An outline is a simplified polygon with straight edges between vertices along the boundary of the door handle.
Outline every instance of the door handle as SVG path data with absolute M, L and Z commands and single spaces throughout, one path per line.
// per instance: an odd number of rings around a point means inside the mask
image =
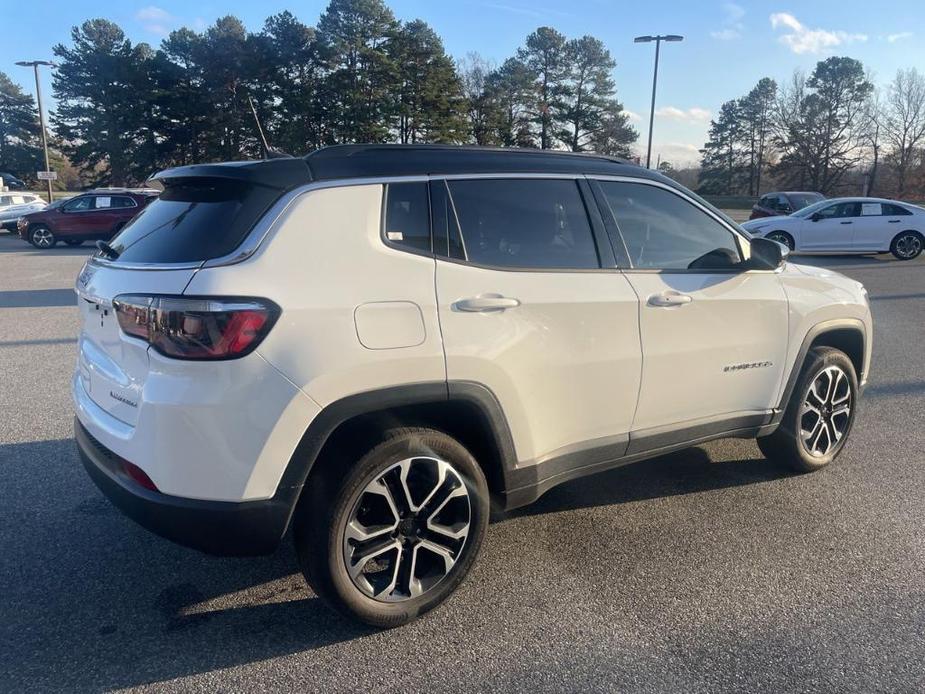
M 844 225 L 847 224 L 852 224 L 852 221 L 841 221 L 843 222 L 839 222 Z
M 888 223 L 898 223 L 902 220 L 896 219 L 891 219 L 893 220 L 888 220 Z
M 675 292 L 667 292 L 660 294 L 655 294 L 650 296 L 647 301 L 650 306 L 664 307 L 681 306 L 692 302 L 692 297 L 688 295 L 682 294 Z
M 478 296 L 457 301 L 453 306 L 459 311 L 468 312 L 490 312 L 501 311 L 518 307 L 521 303 L 518 299 L 499 296 Z

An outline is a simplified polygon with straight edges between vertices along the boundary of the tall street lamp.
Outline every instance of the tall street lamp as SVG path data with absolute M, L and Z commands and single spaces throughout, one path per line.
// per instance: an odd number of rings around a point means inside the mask
M 41 93 L 39 73 L 39 66 L 44 66 L 55 67 L 54 62 L 37 60 L 38 61 L 17 61 L 16 65 L 27 67 L 33 67 L 35 78 L 37 102 L 40 118 L 41 131 L 45 162 L 45 171 L 49 173 L 50 169 L 46 129 Z M 53 197 L 52 186 L 52 182 L 49 178 L 47 181 L 48 191 L 48 200 L 51 204 Z
M 641 43 L 656 42 L 655 62 L 651 103 L 646 164 L 646 168 L 650 167 L 652 143 L 652 138 L 655 103 L 657 82 L 660 44 L 662 41 L 671 42 L 678 42 L 682 41 L 684 37 L 679 35 L 658 35 L 654 36 L 647 35 L 635 37 L 634 43 Z

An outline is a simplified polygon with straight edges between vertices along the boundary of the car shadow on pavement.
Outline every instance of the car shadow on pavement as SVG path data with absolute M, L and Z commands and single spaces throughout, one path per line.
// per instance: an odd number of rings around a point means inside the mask
M 34 308 L 57 307 L 75 307 L 77 303 L 77 296 L 73 288 L 60 288 L 56 289 L 6 290 L 0 291 L 0 308 Z
M 117 511 L 90 482 L 80 463 L 72 439 L 0 445 L 0 545 L 3 555 L 0 577 L 0 642 L 5 643 L 0 679 L 0 691 L 113 689 L 147 684 L 305 651 L 370 635 L 373 630 L 355 624 L 331 611 L 305 586 L 289 541 L 270 557 L 223 559 L 185 549 L 145 531 Z
M 552 489 L 533 504 L 513 511 L 502 518 L 554 513 L 569 510 L 626 503 L 771 481 L 793 475 L 790 471 L 761 457 L 736 461 L 714 462 L 703 448 L 695 447 L 588 476 L 562 484 Z
M 50 249 L 38 249 L 16 235 L 0 233 L 0 254 L 9 253 L 16 253 L 20 255 L 53 255 L 76 256 L 90 256 L 95 250 L 91 241 L 79 246 L 71 246 L 61 243 Z

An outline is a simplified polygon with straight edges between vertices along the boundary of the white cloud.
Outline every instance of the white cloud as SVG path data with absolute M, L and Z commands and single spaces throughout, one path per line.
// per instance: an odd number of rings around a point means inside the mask
M 727 2 L 723 6 L 725 16 L 720 27 L 710 32 L 711 36 L 716 39 L 726 41 L 733 40 L 741 37 L 744 27 L 742 20 L 745 14 L 744 8 L 732 2 Z
M 886 40 L 890 43 L 894 43 L 901 40 L 905 39 L 910 38 L 914 35 L 912 31 L 905 31 L 901 32 L 887 35 Z
M 655 110 L 655 115 L 659 117 L 688 122 L 702 122 L 709 121 L 712 115 L 710 111 L 706 109 L 698 107 L 692 107 L 686 110 L 673 106 L 665 106 Z
M 628 118 L 631 121 L 641 121 L 643 116 L 633 111 L 624 108 L 623 112 Z
M 142 8 L 136 12 L 135 18 L 141 22 L 146 31 L 161 36 L 165 36 L 169 34 L 171 26 L 175 25 L 176 21 L 174 17 L 164 9 L 154 5 L 150 5 Z
M 770 14 L 770 21 L 773 29 L 783 28 L 788 31 L 779 37 L 779 41 L 789 47 L 791 51 L 797 54 L 812 53 L 819 53 L 832 48 L 853 42 L 862 42 L 867 41 L 868 35 L 859 33 L 850 33 L 839 30 L 811 29 L 803 25 L 791 14 L 784 12 Z

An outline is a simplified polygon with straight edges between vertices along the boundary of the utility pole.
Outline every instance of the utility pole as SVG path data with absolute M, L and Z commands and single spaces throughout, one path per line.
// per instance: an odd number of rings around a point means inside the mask
M 36 87 L 37 104 L 40 118 L 41 131 L 45 163 L 45 172 L 51 172 L 49 158 L 46 127 L 42 102 L 39 71 L 39 65 L 44 66 L 55 67 L 54 63 L 50 61 L 18 61 L 16 65 L 27 67 L 33 67 Z M 53 201 L 52 181 L 48 178 L 47 182 L 48 192 L 47 190 L 49 204 Z
M 646 168 L 650 168 L 654 117 L 658 72 L 660 45 L 661 41 L 672 42 L 678 42 L 683 41 L 684 36 L 676 35 L 658 35 L 654 36 L 647 35 L 635 37 L 634 43 L 641 43 L 656 42 L 656 46 L 654 70 L 650 112 L 648 139 L 646 162 Z

